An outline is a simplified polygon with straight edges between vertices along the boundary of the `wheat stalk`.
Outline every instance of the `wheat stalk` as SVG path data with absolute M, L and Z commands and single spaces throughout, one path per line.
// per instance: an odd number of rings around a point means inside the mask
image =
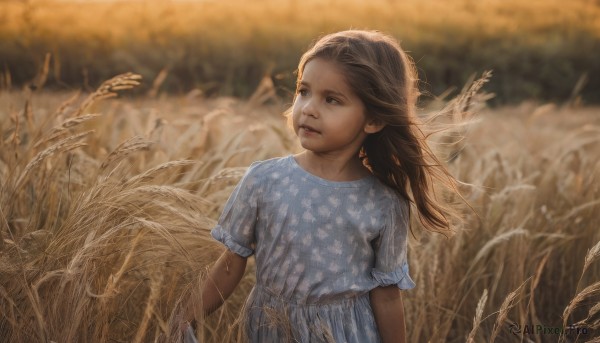
M 509 293 L 506 297 L 502 303 L 498 312 L 498 315 L 491 334 L 489 341 L 493 343 L 497 337 L 508 315 L 509 310 L 514 306 L 514 301 L 521 291 L 525 283 L 529 281 L 529 279 L 524 282 L 515 290 Z
M 488 298 L 488 290 L 484 289 L 483 293 L 478 302 L 474 319 L 473 320 L 473 327 L 468 336 L 466 342 L 469 343 L 473 343 L 474 341 L 475 335 L 480 325 L 481 321 L 481 316 L 482 318 L 484 308 Z
M 100 87 L 83 101 L 81 106 L 71 115 L 77 117 L 81 116 L 87 108 L 98 101 L 110 98 L 117 96 L 117 92 L 123 90 L 128 90 L 140 85 L 141 75 L 130 73 L 125 73 L 116 76 L 102 83 Z
M 42 151 L 35 156 L 26 166 L 24 170 L 20 175 L 15 184 L 15 189 L 19 189 L 26 178 L 32 170 L 48 157 L 60 152 L 63 152 L 75 149 L 86 145 L 85 143 L 77 142 L 92 133 L 92 130 L 73 135 L 63 139 L 51 146 Z
M 107 156 L 100 166 L 100 170 L 102 171 L 106 170 L 109 166 L 113 165 L 122 160 L 131 154 L 141 150 L 148 150 L 152 144 L 152 142 L 148 141 L 141 137 L 137 136 L 129 139 L 122 143 L 113 151 Z

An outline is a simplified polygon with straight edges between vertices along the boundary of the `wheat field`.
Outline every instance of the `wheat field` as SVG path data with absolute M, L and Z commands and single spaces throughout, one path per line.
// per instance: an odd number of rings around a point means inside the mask
M 534 98 L 545 100 L 568 99 L 574 87 L 579 87 L 582 98 L 587 102 L 600 103 L 600 65 L 597 57 L 600 53 L 600 3 L 596 0 L 401 0 L 262 0 L 258 1 L 222 0 L 131 1 L 127 0 L 0 0 L 0 86 L 20 85 L 31 81 L 44 66 L 47 53 L 51 55 L 47 86 L 62 89 L 87 85 L 90 91 L 105 79 L 126 71 L 133 71 L 153 80 L 162 69 L 170 72 L 162 87 L 172 92 L 184 92 L 195 87 L 214 94 L 248 97 L 264 74 L 273 75 L 281 95 L 295 86 L 294 73 L 300 55 L 314 39 L 326 33 L 350 28 L 379 30 L 392 34 L 418 63 L 420 78 L 426 82 L 428 92 L 439 94 L 450 87 L 460 86 L 473 73 L 494 69 L 496 75 L 486 87 L 497 95 L 492 101 L 502 104 Z
M 6 342 L 139 342 L 178 341 L 173 324 L 182 303 L 193 301 L 208 268 L 224 248 L 208 236 L 231 190 L 252 161 L 298 152 L 298 146 L 281 113 L 289 104 L 277 97 L 267 78 L 250 99 L 206 98 L 195 92 L 180 96 L 128 97 L 126 92 L 141 82 L 136 74 L 123 74 L 105 82 L 97 91 L 88 94 L 17 91 L 0 91 L 0 336 Z M 494 109 L 484 106 L 489 96 L 480 90 L 485 80 L 479 80 L 450 99 L 437 99 L 423 105 L 422 114 L 437 114 L 433 128 L 444 126 L 449 129 L 431 137 L 431 145 L 448 160 L 449 169 L 464 183 L 460 187 L 473 210 L 464 210 L 464 225 L 452 239 L 422 232 L 415 221 L 409 252 L 412 276 L 418 287 L 403 294 L 409 342 L 585 342 L 599 339 L 600 316 L 600 109 L 528 102 Z M 254 281 L 251 261 L 245 278 L 223 308 L 199 322 L 201 342 L 240 342 L 238 313 Z M 549 329 L 564 329 L 562 333 L 515 333 L 515 326 L 539 325 Z

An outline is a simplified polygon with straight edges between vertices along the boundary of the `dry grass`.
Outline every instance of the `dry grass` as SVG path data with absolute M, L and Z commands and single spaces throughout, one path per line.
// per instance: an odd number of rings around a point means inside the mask
M 280 114 L 284 104 L 260 106 L 273 93 L 265 86 L 251 104 L 228 98 L 208 100 L 198 97 L 119 99 L 97 102 L 112 91 L 137 82 L 136 75 L 122 75 L 84 100 L 80 94 L 56 94 L 0 93 L 0 335 L 8 341 L 50 341 L 71 342 L 172 340 L 172 321 L 181 303 L 200 288 L 206 269 L 223 250 L 208 234 L 235 183 L 251 161 L 290 153 L 297 148 Z M 432 135 L 432 143 L 451 158 L 450 168 L 464 183 L 465 195 L 476 212 L 464 211 L 465 228 L 451 239 L 418 233 L 410 249 L 411 273 L 418 286 L 404 295 L 410 342 L 505 342 L 517 340 L 507 328 L 512 323 L 557 327 L 573 324 L 598 330 L 600 268 L 598 264 L 600 176 L 600 119 L 597 109 L 526 105 L 487 111 L 476 103 L 487 97 L 467 91 L 450 103 L 437 123 L 469 111 L 480 111 L 479 120 L 456 128 L 452 133 Z M 239 310 L 253 283 L 253 264 L 225 308 L 200 322 L 203 342 L 239 341 Z M 524 336 L 534 342 L 555 342 L 559 337 L 555 335 Z M 442 105 L 432 103 L 427 112 L 439 111 Z M 575 341 L 574 335 L 563 335 L 564 341 Z M 589 340 L 591 333 L 578 339 Z

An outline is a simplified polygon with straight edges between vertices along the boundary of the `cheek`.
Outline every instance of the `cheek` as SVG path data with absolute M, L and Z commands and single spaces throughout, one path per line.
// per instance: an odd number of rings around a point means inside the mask
M 294 102 L 292 109 L 291 116 L 292 124 L 295 132 L 296 131 L 297 133 L 299 123 L 300 113 L 300 107 L 297 102 Z

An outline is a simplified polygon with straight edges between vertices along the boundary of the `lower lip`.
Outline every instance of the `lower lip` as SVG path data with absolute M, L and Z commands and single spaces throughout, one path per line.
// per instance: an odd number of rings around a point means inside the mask
M 302 132 L 302 134 L 307 135 L 316 135 L 320 133 L 316 131 L 315 131 L 305 128 L 301 128 Z

